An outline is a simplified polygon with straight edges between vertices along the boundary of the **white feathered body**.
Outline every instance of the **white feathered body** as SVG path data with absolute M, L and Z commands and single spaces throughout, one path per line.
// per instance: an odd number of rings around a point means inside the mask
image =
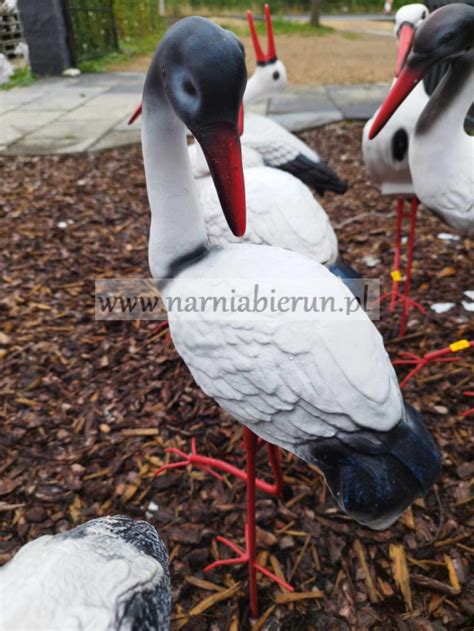
M 324 264 L 336 262 L 338 254 L 337 239 L 326 212 L 315 199 L 309 189 L 298 179 L 287 173 L 266 167 L 257 167 L 244 170 L 246 192 L 247 222 L 247 229 L 243 240 L 250 243 L 272 245 L 295 251 Z M 201 206 L 203 210 L 209 241 L 213 245 L 242 242 L 241 238 L 234 237 L 223 215 L 212 178 L 208 177 L 196 180 Z
M 416 193 L 423 205 L 434 213 L 444 222 L 462 234 L 474 234 L 474 138 L 464 130 L 464 119 L 471 104 L 474 94 L 474 53 L 461 60 L 457 60 L 455 71 L 449 70 L 437 88 L 420 118 L 415 130 L 413 141 L 410 145 L 409 158 Z
M 173 343 L 200 387 L 226 410 L 264 439 L 305 457 L 305 441 L 335 436 L 339 430 L 353 432 L 365 428 L 388 431 L 403 417 L 403 404 L 395 373 L 384 348 L 382 338 L 373 324 L 365 314 L 360 313 L 358 318 L 331 319 L 327 314 L 317 314 L 309 321 L 285 319 L 279 314 L 260 320 L 229 321 L 203 315 L 190 319 L 170 310 L 168 314 Z M 180 283 L 187 287 L 190 279 L 197 279 L 201 293 L 206 296 L 218 282 L 227 287 L 235 279 L 246 279 L 238 287 L 251 298 L 255 282 L 269 282 L 278 295 L 280 283 L 286 290 L 291 279 L 307 284 L 309 294 L 318 295 L 318 284 L 323 295 L 327 295 L 329 286 L 337 304 L 354 299 L 350 291 L 323 266 L 298 254 L 273 247 L 244 244 L 214 248 L 202 259 L 186 269 L 162 290 L 163 296 L 180 295 Z
M 244 119 L 244 130 L 241 141 L 243 147 L 248 147 L 258 152 L 262 157 L 268 166 L 279 167 L 296 159 L 298 155 L 302 155 L 311 160 L 317 163 L 321 162 L 320 156 L 305 143 L 282 126 L 268 117 L 251 112 L 245 114 Z
M 368 133 L 377 114 L 378 110 L 366 124 L 363 131 L 362 148 L 364 163 L 367 170 L 371 177 L 380 188 L 382 195 L 401 197 L 411 197 L 415 195 L 409 163 L 409 148 L 417 120 L 428 101 L 428 97 L 424 88 L 423 82 L 420 82 L 395 113 L 375 139 L 369 140 Z M 401 159 L 395 159 L 394 150 L 395 135 L 402 130 L 406 133 L 408 145 Z
M 194 178 L 202 178 L 210 176 L 209 168 L 202 150 L 198 143 L 194 142 L 193 144 L 189 145 L 188 150 L 192 171 Z M 242 147 L 242 162 L 244 170 L 265 165 L 262 156 L 257 151 L 252 149 L 249 147 Z
M 165 557 L 161 561 L 118 535 L 115 529 L 123 529 L 126 539 L 134 529 L 140 529 L 139 536 L 148 539 L 150 547 L 159 541 L 153 528 L 144 522 L 136 522 L 120 516 L 94 520 L 63 535 L 43 536 L 23 546 L 9 564 L 0 569 L 0 628 L 5 631 L 126 631 L 132 628 L 132 608 L 128 607 L 133 596 L 155 594 L 156 600 L 152 603 L 158 609 L 152 613 L 151 627 L 143 620 L 142 631 L 165 631 L 169 628 L 170 602 L 169 574 Z M 134 602 L 136 614 L 139 609 L 139 597 Z

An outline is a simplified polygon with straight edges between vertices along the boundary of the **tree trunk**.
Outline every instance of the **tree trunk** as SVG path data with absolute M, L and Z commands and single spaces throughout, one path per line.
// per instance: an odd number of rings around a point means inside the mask
M 310 19 L 310 24 L 315 27 L 320 26 L 320 16 L 321 10 L 322 0 L 311 0 Z

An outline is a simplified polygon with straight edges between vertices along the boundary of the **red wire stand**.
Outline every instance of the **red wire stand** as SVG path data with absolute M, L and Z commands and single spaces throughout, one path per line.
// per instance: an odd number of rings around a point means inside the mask
M 260 490 L 275 497 L 281 497 L 283 489 L 283 478 L 281 469 L 280 454 L 279 448 L 260 439 L 248 428 L 244 426 L 244 447 L 246 454 L 246 472 L 233 465 L 221 460 L 197 454 L 196 441 L 193 437 L 191 444 L 191 453 L 187 454 L 176 448 L 167 448 L 166 452 L 180 456 L 182 460 L 162 466 L 155 472 L 156 476 L 165 471 L 194 465 L 220 480 L 225 479 L 215 469 L 222 471 L 246 482 L 246 505 L 247 521 L 245 525 L 245 550 L 223 536 L 218 536 L 216 540 L 232 550 L 237 556 L 233 558 L 217 560 L 203 569 L 207 572 L 219 567 L 240 564 L 247 564 L 248 568 L 250 603 L 250 613 L 253 618 L 258 618 L 257 574 L 260 573 L 290 592 L 294 591 L 293 587 L 257 562 L 256 527 L 256 489 Z M 256 456 L 262 445 L 266 445 L 274 478 L 273 485 L 256 477 Z
M 453 355 L 463 350 L 474 347 L 474 342 L 464 339 L 453 343 L 448 346 L 436 351 L 431 352 L 421 356 L 408 352 L 399 352 L 399 359 L 392 361 L 393 365 L 412 365 L 414 366 L 407 375 L 400 383 L 401 388 L 405 387 L 410 380 L 424 368 L 430 364 L 435 363 L 449 363 L 458 361 L 460 357 Z
M 469 409 L 462 412 L 462 416 L 465 417 L 472 415 L 474 415 L 474 407 L 470 408 Z M 474 391 L 464 391 L 463 394 L 468 397 L 474 397 Z
M 393 263 L 393 268 L 391 272 L 392 284 L 391 290 L 381 295 L 377 302 L 389 300 L 389 312 L 393 312 L 397 304 L 401 302 L 402 306 L 400 324 L 400 336 L 405 336 L 408 313 L 412 308 L 418 309 L 422 313 L 426 313 L 425 307 L 410 298 L 411 280 L 411 275 L 413 266 L 416 223 L 417 211 L 419 204 L 417 197 L 412 197 L 408 214 L 405 213 L 405 199 L 399 197 L 396 201 L 396 224 L 395 247 Z M 403 291 L 400 291 L 400 284 L 402 280 L 401 267 L 401 248 L 402 226 L 404 218 L 410 218 L 410 226 L 407 244 L 407 259 Z

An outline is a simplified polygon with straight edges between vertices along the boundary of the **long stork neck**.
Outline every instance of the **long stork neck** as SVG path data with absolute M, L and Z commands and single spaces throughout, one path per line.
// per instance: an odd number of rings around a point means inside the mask
M 167 99 L 160 81 L 153 80 L 153 90 L 149 86 L 149 76 L 145 85 L 143 103 L 142 142 L 147 189 L 151 213 L 151 221 L 149 241 L 149 264 L 153 278 L 169 278 L 179 271 L 185 261 L 191 260 L 206 251 L 208 244 L 204 221 L 195 189 L 187 147 L 185 126 L 177 117 Z
M 453 133 L 459 133 L 463 128 L 465 118 L 473 100 L 474 88 L 474 52 L 469 52 L 452 61 L 448 70 L 427 104 L 419 118 L 414 132 L 418 137 L 431 132 L 445 133 L 446 138 L 452 137 Z

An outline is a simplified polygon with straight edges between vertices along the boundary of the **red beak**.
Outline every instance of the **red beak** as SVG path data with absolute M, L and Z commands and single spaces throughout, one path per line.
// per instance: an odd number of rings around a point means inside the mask
M 203 151 L 207 161 L 227 223 L 235 236 L 240 237 L 245 234 L 246 223 L 245 189 L 242 165 L 241 145 L 237 129 L 228 123 L 216 123 L 197 130 L 192 130 Z
M 419 66 L 416 68 L 409 67 L 410 56 L 407 62 L 401 71 L 396 81 L 389 92 L 378 113 L 369 133 L 369 139 L 373 139 L 383 128 L 394 113 L 415 87 L 422 78 L 426 71 L 426 67 Z
M 235 236 L 240 237 L 245 234 L 246 222 L 245 188 L 243 174 L 241 148 L 239 134 L 243 134 L 243 104 L 239 111 L 239 132 L 231 124 L 223 123 L 216 123 L 205 127 L 199 131 L 192 130 L 204 153 L 216 188 L 220 203 L 229 226 Z M 141 102 L 129 119 L 130 125 L 140 116 L 142 110 Z
M 398 77 L 405 63 L 412 46 L 415 34 L 415 29 L 413 25 L 408 23 L 403 23 L 398 32 L 398 48 L 395 73 L 395 76 Z
M 128 125 L 130 125 L 134 123 L 137 118 L 141 115 L 142 111 L 142 103 L 140 103 L 136 108 L 132 114 L 128 121 Z

